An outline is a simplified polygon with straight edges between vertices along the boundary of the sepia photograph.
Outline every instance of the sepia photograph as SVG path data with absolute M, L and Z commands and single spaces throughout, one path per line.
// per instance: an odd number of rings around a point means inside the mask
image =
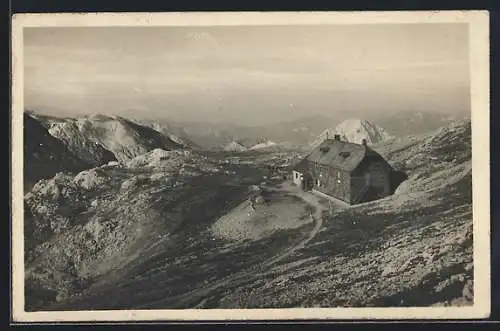
M 13 17 L 12 199 L 13 207 L 12 238 L 13 308 L 16 321 L 189 320 L 443 318 L 483 318 L 490 314 L 489 161 L 489 54 L 488 13 L 484 11 L 452 11 L 448 12 L 226 13 L 26 14 Z

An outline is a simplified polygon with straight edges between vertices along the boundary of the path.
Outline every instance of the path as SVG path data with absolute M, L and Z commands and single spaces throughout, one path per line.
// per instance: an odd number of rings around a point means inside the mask
M 328 210 L 328 207 L 326 207 L 320 203 L 318 197 L 311 193 L 293 189 L 293 191 L 290 186 L 285 188 L 292 194 L 300 198 L 306 202 L 310 205 L 315 207 L 315 213 L 311 215 L 315 223 L 314 227 L 307 238 L 298 244 L 290 248 L 282 253 L 267 261 L 263 265 L 267 267 L 280 261 L 293 254 L 294 252 L 303 248 L 314 238 L 321 228 L 323 223 L 322 214 L 323 210 Z
M 271 188 L 267 188 L 271 191 L 282 191 L 296 196 L 302 199 L 309 204 L 315 207 L 315 213 L 310 215 L 315 223 L 314 227 L 306 238 L 299 243 L 291 247 L 270 259 L 242 271 L 238 272 L 216 282 L 208 287 L 195 289 L 189 292 L 183 294 L 149 303 L 140 306 L 137 308 L 153 308 L 150 306 L 174 305 L 178 307 L 184 305 L 188 305 L 193 302 L 200 301 L 197 306 L 202 305 L 210 294 L 218 289 L 223 288 L 241 281 L 248 281 L 251 277 L 259 276 L 261 271 L 267 269 L 272 265 L 288 257 L 298 250 L 304 248 L 317 234 L 321 228 L 323 223 L 322 218 L 322 211 L 329 209 L 320 203 L 318 197 L 312 193 L 302 191 L 293 186 L 284 184 L 281 189 Z

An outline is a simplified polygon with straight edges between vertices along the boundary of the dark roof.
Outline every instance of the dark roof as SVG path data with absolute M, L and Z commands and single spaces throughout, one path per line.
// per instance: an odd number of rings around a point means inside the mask
M 364 145 L 331 139 L 327 139 L 318 146 L 304 159 L 318 164 L 334 167 L 334 168 L 346 171 L 353 171 L 363 160 L 367 153 L 372 153 L 373 151 Z
M 300 172 L 306 171 L 307 170 L 307 166 L 308 160 L 307 162 L 307 157 L 298 162 L 298 163 L 293 166 L 293 170 Z

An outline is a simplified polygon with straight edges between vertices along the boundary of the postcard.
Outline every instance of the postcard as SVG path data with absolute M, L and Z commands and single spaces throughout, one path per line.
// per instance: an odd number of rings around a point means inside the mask
M 487 11 L 404 11 L 398 12 L 278 12 L 18 14 L 13 17 L 12 52 L 12 317 L 15 322 L 140 321 L 363 320 L 410 319 L 478 319 L 490 315 L 489 52 L 489 17 Z

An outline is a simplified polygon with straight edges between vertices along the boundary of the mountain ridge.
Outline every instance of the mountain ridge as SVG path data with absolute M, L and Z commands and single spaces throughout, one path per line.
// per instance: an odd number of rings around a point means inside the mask
M 65 144 L 50 134 L 46 127 L 41 124 L 35 117 L 25 113 L 23 118 L 24 126 L 24 154 L 23 158 L 24 166 L 24 191 L 29 190 L 40 179 L 52 177 L 58 173 L 63 171 L 76 173 L 92 166 L 93 165 L 80 158 L 67 148 Z
M 370 145 L 378 143 L 392 138 L 383 128 L 366 120 L 354 118 L 346 119 L 334 128 L 327 128 L 309 144 L 313 149 L 320 144 L 326 139 L 333 139 L 338 134 L 341 140 L 359 144 L 364 140 Z
M 172 149 L 187 148 L 180 140 L 175 141 L 163 132 L 159 132 L 153 128 L 117 115 L 94 114 L 73 118 L 60 118 L 49 116 L 32 114 L 33 118 L 37 118 L 48 130 L 51 135 L 60 140 L 71 150 L 93 165 L 97 166 L 112 161 L 126 162 L 131 159 L 155 148 Z M 114 155 L 113 159 L 110 153 Z

